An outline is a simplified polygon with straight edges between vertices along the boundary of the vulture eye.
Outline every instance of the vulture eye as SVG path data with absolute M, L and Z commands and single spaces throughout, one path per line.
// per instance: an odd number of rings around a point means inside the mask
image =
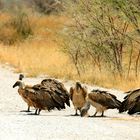
M 22 74 L 19 75 L 19 80 L 22 80 L 24 77 L 24 75 Z

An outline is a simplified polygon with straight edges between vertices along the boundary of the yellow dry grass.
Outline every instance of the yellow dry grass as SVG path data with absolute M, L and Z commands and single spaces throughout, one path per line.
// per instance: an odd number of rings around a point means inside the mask
M 33 15 L 31 19 L 30 17 L 30 23 L 32 27 L 33 25 L 33 30 L 34 34 L 38 37 L 53 39 L 55 39 L 53 38 L 57 36 L 55 36 L 59 29 L 60 31 L 63 27 L 65 23 L 66 25 L 67 21 L 67 18 L 63 16 L 39 16 Z
M 42 41 L 35 40 L 37 41 L 27 41 L 22 44 L 18 46 L 10 46 L 12 47 L 0 45 L 0 63 L 7 63 L 13 66 L 16 70 L 16 72 L 20 72 L 25 73 L 29 76 L 48 75 L 57 78 L 62 78 L 68 80 L 68 79 L 75 80 L 75 81 L 79 80 L 86 83 L 92 84 L 96 84 L 96 85 L 108 88 L 120 89 L 125 91 L 139 87 L 140 79 L 135 79 L 133 76 L 128 79 L 121 79 L 118 77 L 115 79 L 110 75 L 107 73 L 102 73 L 102 74 L 95 70 L 95 72 L 88 71 L 80 77 L 77 75 L 76 70 L 73 64 L 70 60 L 67 55 L 62 52 L 57 45 L 57 44 L 51 41 L 42 42 Z
M 68 68 L 68 57 L 58 50 L 58 48 L 55 43 L 54 43 L 50 41 L 43 43 L 45 42 L 35 41 L 31 42 L 27 42 L 19 46 L 14 46 L 8 47 L 4 46 L 0 46 L 0 62 L 3 63 L 8 63 L 15 67 L 17 71 L 17 72 L 21 72 L 26 73 L 30 76 L 36 76 L 41 74 L 45 74 L 57 77 L 62 77 L 63 74 L 67 72 Z
M 1 44 L 0 47 L 0 62 L 3 63 L 8 63 L 14 67 L 15 67 L 17 72 L 21 72 L 26 73 L 30 76 L 36 76 L 42 74 L 44 74 L 56 77 L 63 77 L 70 78 L 71 75 L 73 75 L 71 70 L 73 66 L 70 63 L 68 58 L 65 54 L 60 51 L 59 47 L 56 42 L 61 39 L 58 39 L 57 33 L 62 30 L 64 26 L 67 22 L 67 18 L 63 16 L 56 16 L 54 15 L 50 16 L 46 16 L 33 14 L 29 14 L 28 16 L 30 23 L 31 28 L 32 26 L 33 32 L 33 37 L 25 41 L 14 46 L 5 46 Z M 0 18 L 4 20 L 0 24 L 9 23 L 14 17 L 10 16 L 6 13 L 0 13 Z M 6 36 L 11 37 L 13 37 L 11 28 L 4 26 L 3 30 L 4 31 L 0 32 L 2 36 L 6 34 Z M 66 74 L 65 76 L 63 75 Z
M 75 80 L 79 80 L 86 83 L 95 84 L 99 86 L 101 86 L 109 88 L 121 89 L 126 91 L 130 89 L 137 88 L 138 88 L 140 84 L 140 78 L 136 79 L 132 76 L 128 79 L 121 79 L 117 76 L 115 80 L 108 72 L 99 73 L 99 71 L 95 69 L 93 74 L 92 67 L 91 69 L 89 65 L 89 71 L 87 71 L 80 77 L 78 76 L 75 68 L 73 64 L 70 60 L 68 56 L 61 51 L 61 47 L 57 44 L 62 44 L 57 42 L 61 40 L 59 39 L 56 34 L 63 29 L 64 25 L 68 23 L 69 22 L 66 17 L 60 16 L 45 16 L 29 15 L 32 17 L 29 17 L 31 26 L 33 27 L 34 36 L 32 38 L 25 41 L 15 46 L 5 46 L 1 44 L 0 47 L 0 63 L 8 63 L 13 66 L 16 70 L 16 72 L 28 73 L 28 76 L 47 75 L 54 76 L 52 77 L 59 78 Z M 0 13 L 0 18 L 4 20 L 4 22 L 7 22 L 11 17 L 7 14 Z M 5 29 L 6 33 L 10 33 L 8 29 Z
M 100 72 L 95 69 L 93 74 L 93 72 L 88 72 L 88 71 L 79 78 L 79 80 L 92 85 L 94 84 L 95 85 L 107 88 L 119 89 L 120 90 L 127 91 L 139 88 L 140 86 L 140 77 L 139 77 L 136 79 L 133 75 L 128 78 L 121 78 L 118 76 L 115 77 L 115 78 L 108 72 L 98 73 Z M 89 68 L 90 70 L 90 67 Z
M 10 18 L 11 20 L 11 15 L 7 13 L 0 12 L 0 20 L 1 18 L 3 23 L 4 21 L 6 23 Z

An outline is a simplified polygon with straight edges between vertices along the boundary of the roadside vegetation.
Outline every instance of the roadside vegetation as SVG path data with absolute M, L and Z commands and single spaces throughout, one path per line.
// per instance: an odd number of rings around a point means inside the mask
M 49 75 L 53 77 L 66 79 L 67 80 L 79 80 L 86 83 L 94 84 L 105 87 L 117 88 L 125 90 L 139 87 L 140 79 L 140 40 L 140 30 L 139 26 L 140 18 L 140 5 L 138 0 L 118 0 L 120 1 L 112 0 L 69 0 L 68 2 L 51 0 L 32 0 L 26 1 L 14 0 L 10 2 L 5 0 L 1 0 L 0 5 L 0 63 L 7 63 L 15 68 L 16 72 L 20 72 L 27 73 L 28 76 Z

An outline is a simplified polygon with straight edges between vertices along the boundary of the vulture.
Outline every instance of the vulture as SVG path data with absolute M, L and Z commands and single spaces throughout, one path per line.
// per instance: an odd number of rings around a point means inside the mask
M 47 110 L 49 111 L 53 109 L 57 108 L 58 110 L 65 109 L 65 105 L 66 103 L 69 107 L 70 106 L 69 97 L 69 95 L 63 84 L 54 79 L 45 79 L 39 84 L 37 84 L 31 87 L 26 86 L 22 81 L 18 81 L 14 84 L 13 88 L 14 87 L 18 86 L 20 88 L 17 90 L 21 90 L 23 91 L 23 95 L 26 100 L 34 106 L 36 110 L 35 111 L 35 115 L 39 115 L 41 110 Z
M 90 107 L 90 105 L 94 106 L 96 109 L 96 111 L 94 115 L 92 116 L 95 117 L 98 112 L 101 112 L 101 117 L 105 116 L 104 115 L 104 111 L 108 109 L 115 109 L 115 108 L 119 109 L 121 105 L 121 103 L 118 99 L 117 101 L 117 97 L 115 95 L 111 94 L 106 91 L 94 90 L 92 90 L 87 96 L 86 100 L 86 104 L 84 106 L 81 110 L 81 116 L 85 116 L 87 113 Z
M 120 107 L 119 111 L 120 113 L 128 111 L 128 114 L 132 115 L 133 114 L 139 112 L 140 112 L 140 89 L 136 89 L 136 90 L 125 92 L 129 95 L 127 95 L 124 97 L 124 101 L 123 101 L 121 106 Z
M 29 90 L 33 87 L 32 86 L 26 85 L 22 82 L 22 80 L 24 77 L 24 75 L 22 74 L 19 75 L 19 79 L 13 86 L 13 88 L 17 86 L 17 84 L 20 88 L 18 90 L 19 95 L 21 96 L 23 100 L 27 103 L 28 107 L 28 109 L 24 112 L 30 112 L 30 107 L 34 105 L 30 102 L 32 101 L 29 101 L 25 95 L 25 91 L 26 89 Z M 23 91 L 23 89 L 24 89 L 24 90 Z
M 86 87 L 81 87 L 83 86 L 79 83 L 81 82 L 76 82 L 76 83 L 75 87 L 71 87 L 70 90 L 70 99 L 71 99 L 74 106 L 76 112 L 75 112 L 74 116 L 77 116 L 78 115 L 77 111 L 79 110 L 81 113 L 81 108 L 83 107 L 86 102 L 86 99 L 85 99 L 87 95 L 87 92 Z

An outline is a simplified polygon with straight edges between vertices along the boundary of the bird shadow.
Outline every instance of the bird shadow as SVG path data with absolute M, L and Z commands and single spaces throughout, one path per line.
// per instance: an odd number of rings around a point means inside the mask
M 71 114 L 67 115 L 58 115 L 50 114 L 52 115 L 46 114 L 38 114 L 40 115 L 33 113 L 29 113 L 25 114 L 21 114 L 21 115 L 28 116 L 41 116 L 54 117 L 75 117 L 73 118 L 77 117 L 84 118 L 79 115 L 75 115 Z M 102 116 L 101 116 L 89 116 L 86 118 L 118 118 L 116 117 Z
M 79 113 L 78 115 L 73 114 L 69 114 L 67 115 L 63 115 L 63 117 L 80 117 Z
M 24 110 L 19 111 L 22 112 L 31 112 L 33 111 Z
M 114 118 L 112 119 L 116 118 L 120 118 L 115 116 L 114 117 L 112 116 L 92 116 L 94 115 L 86 117 L 81 117 L 80 115 L 70 114 L 65 114 L 67 115 L 61 114 L 53 114 L 45 113 L 47 114 L 44 113 L 37 115 L 33 112 L 35 110 L 31 111 L 31 114 L 30 112 L 26 112 L 27 110 L 25 112 L 22 110 L 23 111 L 19 111 L 23 113 L 16 112 L 16 115 L 15 112 L 11 111 L 13 113 L 9 115 L 15 115 L 30 116 L 38 116 L 42 117 L 40 116 L 54 117 L 69 117 L 78 118 L 78 117 L 83 118 L 87 118 L 91 119 L 89 118 L 93 119 L 92 118 L 96 119 L 97 118 L 107 119 L 111 119 Z M 18 113 L 20 114 L 17 114 Z M 140 113 L 139 114 L 140 116 Z
M 66 115 L 62 115 L 58 114 L 60 115 L 50 114 L 51 115 L 47 114 L 43 114 L 37 115 L 34 113 L 29 113 L 25 114 L 21 114 L 23 115 L 27 115 L 31 116 L 29 115 L 33 116 L 31 115 L 36 116 L 41 116 L 54 117 L 82 117 L 80 115 L 76 115 L 76 116 L 72 114 Z
M 108 118 L 108 116 L 87 116 L 90 118 Z
M 112 116 L 88 116 L 88 118 L 89 118 L 93 119 L 91 118 L 95 119 L 99 118 L 106 119 L 118 119 L 120 117 Z
M 77 117 L 81 115 L 78 114 L 69 114 L 71 115 L 67 115 L 70 116 Z
M 29 113 L 25 115 L 30 115 L 39 116 L 39 114 L 32 113 Z
M 29 113 L 27 114 L 23 114 L 23 115 L 36 116 L 41 116 L 54 117 L 64 117 L 61 115 L 54 115 L 42 114 L 38 114 L 40 115 L 33 113 Z

